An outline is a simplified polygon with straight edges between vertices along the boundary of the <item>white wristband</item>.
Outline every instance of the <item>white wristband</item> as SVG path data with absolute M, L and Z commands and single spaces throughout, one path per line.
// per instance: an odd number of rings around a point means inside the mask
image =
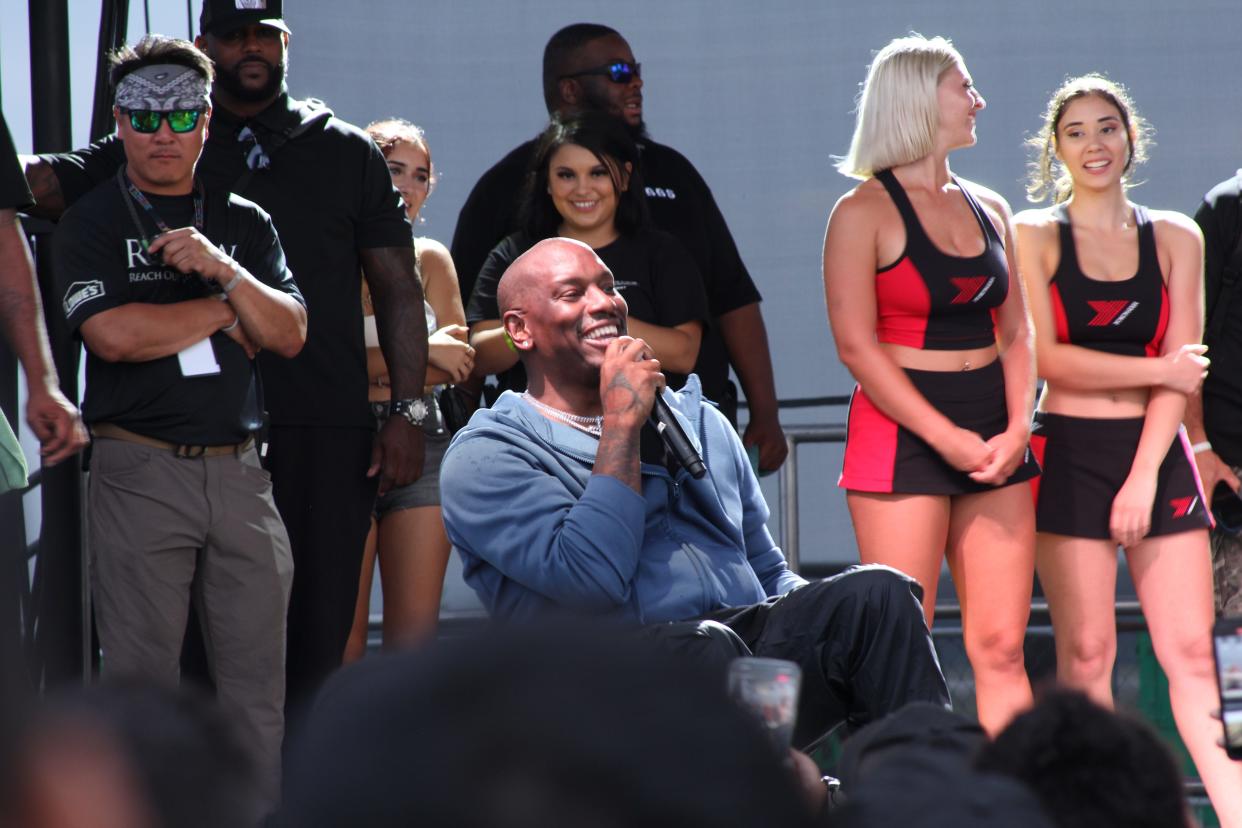
M 239 317 L 235 315 L 234 319 L 230 325 L 220 328 L 220 332 L 228 332 L 234 329 L 238 326 L 239 322 Z
M 221 286 L 222 299 L 226 299 L 228 295 L 236 288 L 243 278 L 243 270 L 239 267 L 235 270 L 235 274 L 229 282 Z
M 1197 455 L 1206 451 L 1212 451 L 1213 449 L 1212 444 L 1208 441 L 1203 441 L 1192 444 L 1191 448 L 1193 453 Z

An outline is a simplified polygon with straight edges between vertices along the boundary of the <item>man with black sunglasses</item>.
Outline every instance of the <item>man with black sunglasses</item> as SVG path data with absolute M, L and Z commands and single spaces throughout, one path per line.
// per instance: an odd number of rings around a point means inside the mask
M 212 113 L 209 93 L 213 69 L 207 57 L 185 41 L 153 35 L 113 55 L 114 112 L 126 163 L 65 213 L 54 237 L 54 274 L 62 313 L 87 348 L 84 419 L 93 435 L 88 518 L 95 614 L 105 677 L 134 676 L 175 685 L 191 596 L 198 608 L 220 702 L 239 722 L 274 802 L 283 733 L 285 619 L 293 568 L 287 533 L 274 503 L 270 478 L 261 469 L 252 433 L 261 425 L 259 386 L 253 358 L 261 350 L 284 360 L 295 356 L 306 342 L 306 310 L 270 220 L 256 204 L 205 184 L 194 175 Z
M 259 354 L 269 419 L 266 467 L 273 477 L 276 502 L 290 534 L 296 570 L 290 605 L 287 667 L 289 707 L 308 701 L 323 678 L 340 665 L 354 614 L 362 557 L 376 492 L 409 483 L 421 475 L 424 449 L 420 422 L 428 408 L 420 404 L 426 365 L 426 335 L 421 286 L 415 276 L 411 231 L 381 152 L 363 131 L 337 117 L 321 101 L 292 99 L 285 85 L 290 35 L 281 0 L 204 0 L 196 44 L 213 60 L 219 78 L 212 92 L 213 116 L 198 173 L 205 184 L 251 198 L 271 215 L 312 316 L 306 348 L 292 361 Z M 26 170 L 41 212 L 53 212 L 114 173 L 123 156 L 119 141 L 111 138 L 64 156 L 45 156 Z M 377 435 L 368 401 L 359 278 L 360 270 L 368 282 L 378 321 L 379 338 L 392 386 L 392 412 Z
M 708 186 L 690 162 L 678 152 L 649 138 L 643 118 L 643 76 L 629 45 L 617 31 L 599 24 L 577 23 L 557 31 L 546 45 L 543 61 L 543 92 L 549 115 L 560 118 L 584 111 L 603 111 L 622 118 L 639 144 L 646 197 L 655 226 L 677 237 L 692 254 L 705 283 L 712 320 L 703 335 L 696 367 L 706 397 L 716 402 L 736 426 L 737 392 L 729 378 L 730 363 L 740 380 L 748 405 L 748 422 L 742 441 L 759 452 L 759 469 L 773 472 L 783 463 L 788 450 L 780 426 L 766 331 L 759 306 L 761 297 L 741 259 L 735 243 Z M 479 179 L 459 214 L 451 249 L 466 304 L 487 255 L 500 240 L 518 228 L 517 210 L 527 169 L 535 154 L 536 140 L 518 146 Z

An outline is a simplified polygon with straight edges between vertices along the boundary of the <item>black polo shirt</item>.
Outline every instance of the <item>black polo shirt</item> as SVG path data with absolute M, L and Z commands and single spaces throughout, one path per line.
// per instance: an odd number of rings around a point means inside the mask
M 197 173 L 209 188 L 239 194 L 263 207 L 271 216 L 308 307 L 308 340 L 302 352 L 291 360 L 261 352 L 260 360 L 271 422 L 276 425 L 350 426 L 373 429 L 374 422 L 367 403 L 367 377 L 359 291 L 360 249 L 408 246 L 413 236 L 380 150 L 364 132 L 332 115 L 322 103 L 295 100 L 284 94 L 255 118 L 244 120 L 216 105 Z M 85 149 L 66 154 L 42 157 L 53 166 L 68 205 L 112 174 L 125 159 L 121 141 L 112 136 Z M 254 146 L 238 136 L 248 126 L 271 158 L 268 168 L 248 172 L 245 159 Z
M 614 242 L 594 250 L 613 275 L 616 288 L 626 301 L 630 317 L 664 327 L 672 327 L 693 321 L 702 322 L 705 336 L 709 325 L 709 315 L 703 285 L 694 262 L 684 247 L 670 234 L 655 229 L 644 229 L 632 236 L 621 236 Z M 507 237 L 491 251 L 478 276 L 466 313 L 467 324 L 500 317 L 496 291 L 501 277 L 510 265 L 535 242 L 520 231 Z M 524 367 L 520 363 L 498 379 L 502 390 L 522 391 L 527 387 Z M 687 375 L 665 372 L 669 387 L 678 390 L 684 383 Z
M 260 412 L 254 373 L 245 351 L 226 334 L 218 332 L 208 338 L 219 372 L 207 375 L 185 375 L 177 354 L 142 362 L 106 362 L 87 348 L 86 390 L 82 408 L 86 423 L 108 422 L 153 438 L 181 444 L 222 445 L 243 442 Z M 92 316 L 130 303 L 169 304 L 208 297 L 219 289 L 196 276 L 180 273 L 143 249 L 143 237 L 153 238 L 159 231 L 141 208 L 134 210 L 143 226 L 140 234 L 126 203 L 127 198 L 114 177 L 77 201 L 64 215 L 54 235 L 55 284 L 62 312 L 75 333 Z M 269 217 L 255 204 L 236 196 L 208 192 L 204 202 L 204 235 L 265 284 L 302 300 Z M 175 228 L 194 225 L 193 197 L 146 195 L 165 225 Z
M 642 177 L 654 226 L 674 236 L 689 252 L 702 276 L 712 321 L 733 310 L 760 301 L 760 295 L 745 266 L 710 189 L 691 163 L 677 151 L 645 138 L 640 144 Z M 517 208 L 525 176 L 538 142 L 530 141 L 514 149 L 479 179 L 460 212 L 451 248 L 465 302 L 469 303 L 470 294 L 490 251 L 501 239 L 518 229 Z M 715 323 L 704 334 L 695 371 L 702 381 L 705 396 L 718 402 L 724 398 L 729 368 L 728 353 Z
M 14 144 L 2 113 L 0 113 L 0 209 L 23 209 L 33 204 L 33 199 L 21 167 L 18 161 Z

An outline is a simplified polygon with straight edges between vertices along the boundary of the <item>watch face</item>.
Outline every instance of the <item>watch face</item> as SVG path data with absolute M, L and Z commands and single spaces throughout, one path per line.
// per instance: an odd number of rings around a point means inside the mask
M 430 409 L 425 400 L 420 398 L 396 401 L 393 405 L 393 414 L 399 414 L 412 425 L 421 426 L 430 413 Z

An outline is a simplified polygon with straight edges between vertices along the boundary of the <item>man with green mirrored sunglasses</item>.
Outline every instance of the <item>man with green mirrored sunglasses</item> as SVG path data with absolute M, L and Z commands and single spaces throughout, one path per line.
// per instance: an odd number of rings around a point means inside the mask
M 179 109 L 167 111 L 141 110 L 129 110 L 124 113 L 128 116 L 130 127 L 137 132 L 144 134 L 151 134 L 158 131 L 162 121 L 166 121 L 170 129 L 175 133 L 180 134 L 192 131 L 197 125 L 202 110 L 194 109 Z
M 195 166 L 201 153 L 211 116 L 210 81 L 192 67 L 179 63 L 155 63 L 141 66 L 116 79 L 114 114 L 118 125 L 118 134 L 125 146 L 128 179 L 142 191 L 161 194 L 188 194 L 192 188 Z
M 367 399 L 367 376 L 357 275 L 363 273 L 374 297 L 380 340 L 396 401 L 421 398 L 426 368 L 426 325 L 422 314 L 407 311 L 423 305 L 408 223 L 381 151 L 363 131 L 336 116 L 323 102 L 292 97 L 286 84 L 291 36 L 284 14 L 293 0 L 202 0 L 198 46 L 212 61 L 217 75 L 208 110 L 192 98 L 150 107 L 142 94 L 120 104 L 126 111 L 204 109 L 193 131 L 177 135 L 161 120 L 155 133 L 142 134 L 124 117 L 125 145 L 114 135 L 69 153 L 28 158 L 26 172 L 39 215 L 54 216 L 101 183 L 111 180 L 126 158 L 130 143 L 172 153 L 177 138 L 197 135 L 211 122 L 196 175 L 209 190 L 234 192 L 258 204 L 271 217 L 314 319 L 305 350 L 292 360 L 259 354 L 269 424 L 265 466 L 273 478 L 277 503 L 289 532 L 298 569 L 290 603 L 286 671 L 290 706 L 310 702 L 323 678 L 340 665 L 353 620 L 363 551 L 377 491 L 408 484 L 421 474 L 424 451 L 422 430 L 402 417 L 389 417 L 378 433 Z M 152 175 L 173 161 L 155 155 L 147 159 Z
M 306 339 L 306 311 L 270 219 L 257 205 L 195 176 L 212 115 L 210 59 L 188 42 L 154 35 L 113 55 L 114 110 L 125 163 L 67 210 L 55 235 L 55 278 L 62 314 L 87 350 L 84 418 L 92 433 L 88 528 L 94 608 L 106 680 L 125 675 L 175 684 L 191 597 L 201 623 L 220 705 L 236 722 L 257 764 L 268 808 L 275 803 L 283 730 L 285 623 L 294 569 L 288 534 L 275 505 L 270 478 L 261 468 L 252 433 L 261 425 L 263 402 L 254 358 L 260 349 L 285 363 L 300 352 Z

